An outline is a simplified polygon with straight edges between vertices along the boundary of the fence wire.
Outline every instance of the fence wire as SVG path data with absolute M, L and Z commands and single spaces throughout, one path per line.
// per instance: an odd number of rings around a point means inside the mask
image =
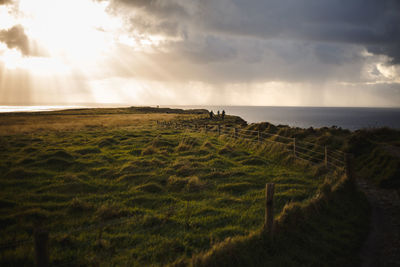
M 330 166 L 334 166 L 335 168 L 342 169 L 345 167 L 345 154 L 343 151 L 331 149 L 328 150 L 326 147 L 319 144 L 280 135 L 279 134 L 253 130 L 236 128 L 231 126 L 224 126 L 213 124 L 209 125 L 209 124 L 198 125 L 181 123 L 175 123 L 175 128 L 186 129 L 190 129 L 194 131 L 210 133 L 216 133 L 220 135 L 225 135 L 234 138 L 238 138 L 255 143 L 265 143 L 281 145 L 283 151 L 292 151 L 295 157 L 315 164 L 325 163 L 326 167 Z M 169 127 L 173 124 L 170 122 L 159 122 L 157 123 L 162 126 Z
M 293 138 L 271 133 L 237 128 L 229 126 L 211 125 L 206 124 L 200 125 L 182 123 L 164 122 L 157 121 L 157 126 L 159 126 L 183 130 L 187 133 L 190 131 L 195 132 L 211 133 L 219 135 L 224 135 L 233 138 L 252 142 L 260 144 L 268 144 L 280 146 L 282 151 L 291 152 L 298 159 L 306 161 L 314 164 L 325 163 L 327 168 L 333 167 L 336 170 L 342 170 L 346 167 L 345 156 L 345 152 L 331 149 L 327 150 L 325 146 L 301 140 L 297 141 Z M 52 239 L 57 240 L 63 236 L 85 231 L 90 231 L 96 229 L 100 229 L 123 224 L 128 222 L 133 219 L 141 216 L 134 213 L 134 215 L 124 217 L 91 225 L 79 227 L 64 233 L 52 236 Z M 32 237 L 27 239 L 0 244 L 0 251 L 6 251 L 23 245 L 35 243 Z M 77 259 L 60 264 L 63 266 L 77 261 Z M 286 142 L 277 141 L 276 139 L 286 140 Z M 316 149 L 318 148 L 323 149 L 324 153 Z M 275 141 L 270 139 L 275 137 Z

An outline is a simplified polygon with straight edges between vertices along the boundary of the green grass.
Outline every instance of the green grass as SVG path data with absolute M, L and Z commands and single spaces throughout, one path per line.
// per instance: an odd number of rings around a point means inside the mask
M 175 261 L 175 266 L 185 265 L 198 266 L 360 266 L 358 251 L 368 230 L 368 222 L 369 209 L 367 201 L 361 193 L 356 191 L 350 180 L 342 179 L 332 187 L 324 185 L 325 190 L 317 197 L 305 202 L 288 204 L 277 219 L 273 238 L 261 231 L 256 231 L 247 236 L 238 236 L 227 239 L 223 242 L 216 244 L 209 251 L 197 255 L 190 260 Z
M 171 263 L 180 258 L 186 259 L 207 251 L 215 245 L 229 237 L 246 236 L 262 227 L 264 216 L 264 189 L 267 182 L 276 182 L 276 215 L 280 214 L 286 203 L 306 200 L 314 196 L 318 188 L 324 182 L 325 174 L 315 176 L 314 167 L 282 165 L 280 159 L 269 156 L 268 148 L 260 149 L 245 143 L 229 141 L 229 139 L 190 133 L 183 134 L 173 129 L 130 128 L 98 128 L 69 131 L 48 131 L 25 134 L 4 135 L 0 137 L 0 232 L 2 244 L 30 238 L 35 225 L 45 226 L 50 232 L 51 261 L 55 264 L 89 265 L 97 262 L 121 265 L 160 265 Z M 0 258 L 1 265 L 28 265 L 33 263 L 33 244 L 24 244 L 15 249 L 6 250 Z
M 378 129 L 374 129 L 355 132 L 349 139 L 348 143 L 349 149 L 355 156 L 356 160 L 356 168 L 360 177 L 368 178 L 369 180 L 382 187 L 400 190 L 400 131 L 393 130 L 388 128 L 380 128 Z
M 307 129 L 290 127 L 283 125 L 276 126 L 268 123 L 259 123 L 249 125 L 244 129 L 253 130 L 259 130 L 262 132 L 272 133 L 291 138 L 295 137 L 298 145 L 306 148 L 324 153 L 324 145 L 330 151 L 334 149 L 350 153 L 354 156 L 354 167 L 358 177 L 369 180 L 379 186 L 393 189 L 400 190 L 400 131 L 395 129 L 385 128 L 374 128 L 357 130 L 353 132 L 333 126 L 329 128 L 325 127 L 317 129 L 311 127 Z M 292 141 L 277 137 L 268 137 L 267 140 L 274 140 L 287 143 Z M 335 163 L 341 158 L 340 154 L 333 155 L 336 159 Z M 319 156 L 321 162 L 324 156 Z M 300 149 L 302 153 L 307 153 Z M 330 154 L 329 159 L 333 156 Z
M 33 228 L 43 226 L 50 230 L 51 262 L 55 265 L 101 265 L 144 266 L 153 265 L 236 266 L 359 266 L 358 251 L 367 232 L 369 213 L 368 203 L 349 180 L 342 179 L 341 173 L 327 173 L 323 165 L 312 166 L 303 161 L 293 159 L 292 152 L 283 152 L 280 145 L 255 145 L 245 141 L 199 133 L 191 133 L 170 128 L 149 128 L 156 120 L 181 121 L 192 124 L 219 124 L 295 137 L 299 144 L 312 149 L 339 149 L 353 153 L 356 174 L 389 188 L 398 187 L 399 131 L 387 129 L 374 129 L 352 132 L 335 127 L 316 129 L 303 129 L 265 123 L 248 125 L 238 117 L 227 116 L 225 121 L 209 120 L 202 110 L 189 113 L 166 109 L 167 114 L 159 114 L 157 109 L 128 108 L 124 109 L 111 109 L 77 110 L 37 114 L 0 116 L 0 234 L 1 244 L 32 238 Z M 277 221 L 274 240 L 263 233 L 265 183 L 275 182 L 275 217 Z M 0 261 L 1 266 L 32 265 L 34 254 L 32 243 L 24 243 L 14 249 L 1 250 Z M 285 141 L 279 137 L 270 137 L 270 140 Z

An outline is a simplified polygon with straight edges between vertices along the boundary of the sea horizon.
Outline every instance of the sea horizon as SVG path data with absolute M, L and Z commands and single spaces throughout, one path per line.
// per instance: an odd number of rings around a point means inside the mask
M 329 107 L 307 106 L 256 106 L 234 105 L 142 105 L 153 107 L 165 107 L 187 109 L 206 109 L 215 113 L 224 110 L 227 114 L 239 116 L 249 123 L 253 123 L 268 122 L 277 125 L 287 125 L 293 127 L 307 128 L 312 127 L 317 128 L 333 126 L 351 130 L 370 128 L 388 127 L 396 129 L 400 129 L 400 108 L 396 107 Z M 29 112 L 38 112 L 71 109 L 94 108 L 106 108 L 129 107 L 133 105 L 119 104 L 92 104 L 88 105 L 34 105 L 30 106 L 26 105 L 0 105 L 0 113 Z

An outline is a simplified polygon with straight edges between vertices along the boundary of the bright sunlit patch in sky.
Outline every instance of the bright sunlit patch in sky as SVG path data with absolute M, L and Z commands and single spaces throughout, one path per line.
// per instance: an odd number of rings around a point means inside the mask
M 40 59 L 27 59 L 20 55 L 19 57 L 13 52 L 8 51 L 2 58 L 8 68 L 22 67 L 33 71 L 46 69 L 50 73 L 54 71 L 59 73 L 61 69 L 66 70 L 69 66 L 80 67 L 84 67 L 88 64 L 92 64 L 106 55 L 112 47 L 114 43 L 114 36 L 121 24 L 120 20 L 109 15 L 106 11 L 106 2 L 97 2 L 89 0 L 71 0 L 67 1 L 63 0 L 20 0 L 18 7 L 18 13 L 12 18 L 9 16 L 3 20 L 13 20 L 13 23 L 22 25 L 31 42 L 34 41 L 52 60 Z
M 6 67 L 11 70 L 20 69 L 25 69 L 29 70 L 31 74 L 41 76 L 45 76 L 58 74 L 67 74 L 71 72 L 71 68 L 59 60 L 55 58 L 43 57 L 22 57 L 18 51 L 14 50 L 8 50 L 3 53 L 2 58 L 6 63 Z
M 381 31 L 400 20 L 388 11 L 394 8 L 378 1 L 371 4 L 378 12 L 373 16 L 359 16 L 364 7 L 360 1 L 353 6 L 346 7 L 335 2 L 317 5 L 290 0 L 279 3 L 275 1 L 245 1 L 225 0 L 223 5 L 218 1 L 181 0 L 177 1 L 87 0 L 0 0 L 0 104 L 61 104 L 92 103 L 125 103 L 141 105 L 154 104 L 211 104 L 248 105 L 311 105 L 400 106 L 400 59 L 395 31 Z M 318 17 L 309 17 L 310 13 L 322 15 Z
M 25 15 L 22 20 L 30 36 L 46 46 L 51 54 L 66 56 L 67 59 L 79 60 L 94 59 L 103 52 L 107 52 L 107 50 L 112 43 L 112 36 L 106 31 L 111 31 L 118 26 L 118 21 L 109 17 L 105 11 L 105 6 L 96 2 L 84 0 L 71 0 L 67 1 L 61 0 L 23 0 L 20 4 L 20 9 Z

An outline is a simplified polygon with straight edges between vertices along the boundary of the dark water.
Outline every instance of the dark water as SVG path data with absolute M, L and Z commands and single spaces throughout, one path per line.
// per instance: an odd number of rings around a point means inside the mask
M 243 106 L 180 106 L 188 108 L 205 108 L 214 112 L 225 110 L 229 114 L 240 116 L 249 123 L 258 122 L 269 122 L 276 125 L 281 124 L 305 128 L 312 127 L 317 128 L 326 126 L 329 127 L 334 125 L 343 128 L 353 130 L 364 128 L 384 127 L 385 126 L 393 128 L 400 129 L 400 108 L 359 108 L 325 107 L 265 107 Z

